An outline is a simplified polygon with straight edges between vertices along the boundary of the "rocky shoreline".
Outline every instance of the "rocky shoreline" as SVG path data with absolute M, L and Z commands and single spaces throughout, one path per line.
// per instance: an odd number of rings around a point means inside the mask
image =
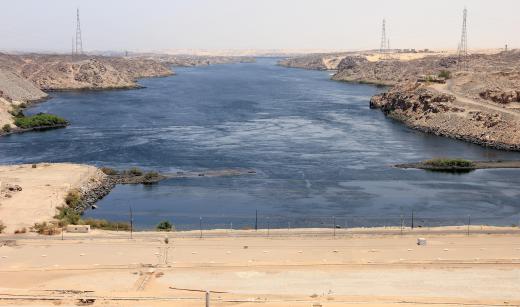
M 153 172 L 145 174 L 136 174 L 128 171 L 109 173 L 106 168 L 101 169 L 102 174 L 100 180 L 91 180 L 84 186 L 79 189 L 81 194 L 81 202 L 80 207 L 75 208 L 75 210 L 81 213 L 88 209 L 93 207 L 97 202 L 106 196 L 119 184 L 155 184 L 167 178 L 166 176 Z
M 398 54 L 391 54 L 385 59 L 378 59 L 367 53 L 362 52 L 345 55 L 313 55 L 289 59 L 279 62 L 281 66 L 320 70 L 327 69 L 323 62 L 329 57 L 341 58 L 336 67 L 337 71 L 331 78 L 336 81 L 349 82 L 387 86 L 388 90 L 371 98 L 369 108 L 380 109 L 388 117 L 398 121 L 413 129 L 423 132 L 464 141 L 487 147 L 503 150 L 520 151 L 520 105 L 514 105 L 520 103 L 520 51 L 515 50 L 493 54 L 473 54 L 467 60 L 468 71 L 460 71 L 458 57 L 440 54 L 425 55 L 409 60 L 401 60 Z

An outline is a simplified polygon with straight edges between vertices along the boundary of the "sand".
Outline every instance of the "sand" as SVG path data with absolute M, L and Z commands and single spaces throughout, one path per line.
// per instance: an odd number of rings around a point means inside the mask
M 56 208 L 64 204 L 64 198 L 71 189 L 79 188 L 100 176 L 100 172 L 96 167 L 84 165 L 62 163 L 52 164 L 48 164 L 42 163 L 33 168 L 32 165 L 22 165 L 0 166 L 0 219 L 6 227 L 4 233 L 13 233 L 16 229 L 28 228 L 39 222 L 47 221 L 51 220 L 56 213 Z M 7 185 L 16 185 L 21 187 L 23 191 L 7 191 Z
M 402 236 L 394 229 L 364 229 L 338 230 L 335 238 L 329 229 L 271 230 L 268 238 L 267 231 L 204 231 L 202 239 L 199 232 L 156 233 L 152 232 L 134 233 L 132 240 L 129 233 L 96 231 L 89 234 L 66 234 L 63 241 L 60 236 L 43 237 L 32 234 L 0 236 L 0 240 L 15 240 L 17 245 L 0 247 L 0 303 L 33 306 L 73 306 L 80 299 L 90 298 L 96 300 L 94 305 L 115 306 L 204 306 L 205 290 L 211 291 L 211 306 L 312 306 L 317 303 L 323 306 L 411 306 L 435 303 L 440 306 L 477 305 L 520 305 L 520 229 L 472 226 L 468 237 L 466 227 L 449 227 L 417 230 L 405 229 Z M 418 246 L 415 241 L 419 236 L 427 239 L 427 246 Z M 165 234 L 169 236 L 169 244 L 164 243 Z

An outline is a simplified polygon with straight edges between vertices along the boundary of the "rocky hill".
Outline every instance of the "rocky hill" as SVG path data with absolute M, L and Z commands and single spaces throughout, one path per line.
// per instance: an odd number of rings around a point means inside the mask
M 339 54 L 335 53 L 336 54 L 314 54 L 303 56 L 284 59 L 279 61 L 278 65 L 285 67 L 292 68 L 298 68 L 316 70 L 336 70 L 342 59 L 349 55 L 344 53 Z
M 133 88 L 138 87 L 137 78 L 154 77 L 171 75 L 173 73 L 168 64 L 150 59 L 142 59 L 95 56 L 97 57 L 78 56 L 73 58 L 63 55 L 53 55 L 31 54 L 13 55 L 0 53 L 0 128 L 7 124 L 13 124 L 14 119 L 11 113 L 21 106 L 46 98 L 47 94 L 43 91 L 64 90 L 91 90 L 110 89 Z M 0 131 L 1 135 L 6 131 Z
M 256 61 L 254 57 L 230 56 L 213 56 L 191 55 L 181 55 L 159 54 L 149 54 L 145 55 L 139 55 L 134 58 L 146 59 L 156 61 L 170 65 L 180 67 L 185 67 L 202 66 L 223 64 L 244 63 L 252 63 Z
M 105 89 L 122 88 L 131 88 L 138 87 L 136 80 L 142 77 L 167 76 L 173 74 L 168 65 L 151 60 L 110 57 L 88 57 L 84 56 L 71 58 L 70 56 L 30 54 L 17 56 L 0 54 L 0 67 L 10 70 L 31 81 L 44 91 L 55 90 Z

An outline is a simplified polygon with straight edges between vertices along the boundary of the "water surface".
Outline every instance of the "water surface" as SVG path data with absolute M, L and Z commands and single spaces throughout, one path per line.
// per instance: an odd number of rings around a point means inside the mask
M 140 80 L 145 89 L 120 91 L 52 93 L 52 99 L 33 108 L 29 112 L 51 112 L 69 119 L 72 125 L 65 129 L 0 137 L 0 163 L 77 162 L 124 169 L 134 166 L 166 172 L 235 168 L 255 168 L 259 174 L 238 177 L 171 179 L 154 186 L 129 185 L 119 186 L 99 204 L 99 210 L 87 212 L 88 217 L 128 220 L 128 207 L 132 206 L 137 227 L 152 227 L 162 219 L 169 219 L 179 228 L 198 228 L 201 216 L 203 227 L 254 227 L 256 210 L 259 215 L 259 227 L 332 226 L 334 219 L 337 225 L 347 226 L 399 224 L 402 214 L 408 224 L 412 209 L 419 225 L 462 224 L 471 216 L 472 222 L 505 225 L 518 223 L 520 216 L 519 192 L 520 179 L 518 170 L 481 170 L 461 175 L 392 168 L 395 163 L 416 161 L 443 156 L 477 159 L 520 159 L 519 153 L 497 151 L 454 140 L 423 134 L 386 118 L 380 111 L 368 109 L 369 98 L 383 89 L 368 85 L 350 84 L 331 81 L 329 73 L 277 67 L 274 59 L 259 59 L 257 63 L 176 69 L 177 76 Z

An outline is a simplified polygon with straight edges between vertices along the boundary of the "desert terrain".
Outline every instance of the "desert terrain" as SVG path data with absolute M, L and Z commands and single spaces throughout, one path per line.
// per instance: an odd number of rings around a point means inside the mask
M 131 239 L 129 232 L 109 232 L 95 231 L 90 234 L 65 234 L 63 241 L 60 236 L 42 237 L 31 234 L 0 236 L 0 299 L 3 305 L 42 306 L 71 306 L 85 304 L 99 306 L 203 306 L 206 291 L 210 291 L 210 306 L 391 306 L 424 306 L 434 304 L 440 306 L 518 306 L 520 302 L 520 230 L 516 228 L 501 228 L 472 226 L 468 237 L 466 227 L 453 227 L 412 230 L 408 228 L 400 235 L 400 229 L 337 229 L 335 237 L 331 229 L 304 229 L 259 231 L 217 230 L 198 232 L 146 232 L 134 233 Z M 416 242 L 419 237 L 425 238 L 428 244 L 419 246 Z
M 57 213 L 57 207 L 64 206 L 66 194 L 75 189 L 85 190 L 93 188 L 100 184 L 105 176 L 98 168 L 86 165 L 63 163 L 50 164 L 46 163 L 34 164 L 0 166 L 0 221 L 6 227 L 3 232 L 8 233 L 24 229 L 28 230 L 36 223 L 51 221 Z

